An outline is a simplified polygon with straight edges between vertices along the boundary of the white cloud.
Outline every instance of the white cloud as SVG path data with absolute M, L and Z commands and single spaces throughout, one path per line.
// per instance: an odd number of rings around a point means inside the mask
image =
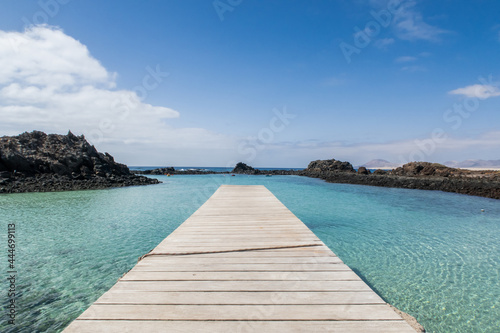
M 500 90 L 497 86 L 487 85 L 476 84 L 472 85 L 450 91 L 449 94 L 462 95 L 468 97 L 474 97 L 478 98 L 483 99 L 500 96 Z
M 424 20 L 424 17 L 417 7 L 419 1 L 415 0 L 398 1 L 388 0 L 370 0 L 370 5 L 380 10 L 386 10 L 395 7 L 395 12 L 394 12 L 391 25 L 397 37 L 400 39 L 413 41 L 416 40 L 439 41 L 441 35 L 449 32 L 428 23 Z
M 412 65 L 414 66 L 405 66 L 401 68 L 401 72 L 402 71 L 413 73 L 418 72 L 423 72 L 427 71 L 427 68 L 424 66 L 416 65 Z
M 433 140 L 429 137 L 424 137 L 412 139 L 381 142 L 360 142 L 356 143 L 340 141 L 321 142 L 313 140 L 290 143 L 277 143 L 271 146 L 267 153 L 270 159 L 275 158 L 286 160 L 288 156 L 293 155 L 296 161 L 301 161 L 301 165 L 294 164 L 299 167 L 305 166 L 312 160 L 333 158 L 348 161 L 355 165 L 360 165 L 372 159 L 382 158 L 394 163 L 404 164 L 414 160 L 422 160 L 432 162 L 438 162 L 453 159 L 462 160 L 477 156 L 487 159 L 496 159 L 495 153 L 500 147 L 500 131 L 486 132 L 476 137 L 454 137 L 450 135 L 438 142 Z
M 380 49 L 385 49 L 390 45 L 394 43 L 396 41 L 392 38 L 381 38 L 383 39 L 376 40 L 374 43 L 375 46 Z
M 198 150 L 210 147 L 216 149 L 233 149 L 234 139 L 200 128 L 175 128 L 167 123 L 166 119 L 179 117 L 178 111 L 162 106 L 154 106 L 144 102 L 134 90 L 117 90 L 115 85 L 116 74 L 108 71 L 90 53 L 86 46 L 57 28 L 45 26 L 35 26 L 23 32 L 0 32 L 0 133 L 4 135 L 13 135 L 36 129 L 52 133 L 65 133 L 70 130 L 77 134 L 83 134 L 101 150 L 116 151 L 123 151 L 122 159 L 131 160 L 134 152 L 141 152 L 146 144 L 159 155 L 162 150 L 180 148 Z
M 409 56 L 403 56 L 395 59 L 395 62 L 400 63 L 413 62 L 417 60 L 418 59 L 417 57 Z
M 68 88 L 74 85 L 95 84 L 101 84 L 108 87 L 114 87 L 114 73 L 110 73 L 95 59 L 91 57 L 87 48 L 76 40 L 64 34 L 61 30 L 44 26 L 38 26 L 27 30 L 23 33 L 0 31 L 0 58 L 2 62 L 0 69 L 0 84 L 7 84 L 13 81 L 20 81 L 29 85 L 50 87 L 54 89 L 61 89 Z

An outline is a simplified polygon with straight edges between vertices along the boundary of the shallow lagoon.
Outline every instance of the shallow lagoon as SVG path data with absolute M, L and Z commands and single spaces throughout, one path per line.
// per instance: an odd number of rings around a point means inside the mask
M 496 332 L 500 324 L 500 201 L 449 193 L 325 183 L 321 180 L 294 176 L 265 176 L 193 175 L 168 177 L 158 176 L 164 183 L 159 185 L 94 191 L 0 195 L 1 244 L 7 258 L 7 224 L 15 223 L 17 236 L 16 263 L 18 274 L 17 289 L 20 293 L 17 299 L 18 310 L 15 327 L 6 324 L 6 311 L 1 317 L 0 330 L 7 332 L 59 332 L 82 312 L 137 262 L 137 258 L 154 247 L 188 217 L 222 184 L 260 184 L 266 186 L 346 263 L 388 302 L 413 315 L 431 332 Z M 0 297 L 2 306 L 7 303 L 6 292 L 1 292 Z M 6 276 L 8 262 L 4 259 L 2 269 Z

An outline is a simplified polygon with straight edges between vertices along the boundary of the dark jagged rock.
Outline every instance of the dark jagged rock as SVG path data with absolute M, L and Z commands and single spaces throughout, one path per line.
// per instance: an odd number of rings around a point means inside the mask
M 305 172 L 316 173 L 320 173 L 341 172 L 355 172 L 355 171 L 351 163 L 347 162 L 343 162 L 333 159 L 328 160 L 318 160 L 310 162 Z
M 168 167 L 164 168 L 160 168 L 149 170 L 139 171 L 133 170 L 131 171 L 137 174 L 157 175 L 164 175 L 173 174 L 175 173 L 175 169 L 172 167 Z
M 349 163 L 332 160 L 327 160 L 325 161 L 314 161 L 309 164 L 308 168 L 298 174 L 299 175 L 323 179 L 329 182 L 355 184 L 388 187 L 431 190 L 437 190 L 500 199 L 500 172 L 490 171 L 472 171 L 460 169 L 450 168 L 440 164 L 425 162 L 412 162 L 404 165 L 391 171 L 377 170 L 371 174 L 367 174 L 360 168 L 356 174 L 351 168 Z
M 232 173 L 241 174 L 260 174 L 260 170 L 254 168 L 242 162 L 240 162 L 236 164 L 235 168 L 231 171 Z
M 0 193 L 61 191 L 66 190 L 95 189 L 138 185 L 157 184 L 159 180 L 133 175 L 126 165 L 115 162 L 113 157 L 107 153 L 100 153 L 81 136 L 76 136 L 70 132 L 66 135 L 46 134 L 39 131 L 34 131 L 30 133 L 26 132 L 18 136 L 10 137 L 5 136 L 0 138 Z
M 370 173 L 371 172 L 367 169 L 365 168 L 367 167 L 359 167 L 357 171 L 358 174 L 369 175 Z
M 401 176 L 438 176 L 447 177 L 460 171 L 458 169 L 450 168 L 438 163 L 420 162 L 411 162 L 392 170 L 391 174 Z
M 186 169 L 177 170 L 173 167 L 167 167 L 165 168 L 159 168 L 148 170 L 132 170 L 132 172 L 136 174 L 147 175 L 197 175 L 220 174 L 227 174 L 230 172 L 224 171 L 220 172 L 200 169 L 190 169 L 184 170 Z

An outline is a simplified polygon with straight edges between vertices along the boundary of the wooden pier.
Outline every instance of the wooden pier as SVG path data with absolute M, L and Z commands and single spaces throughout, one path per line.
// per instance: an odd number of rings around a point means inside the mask
M 94 333 L 99 332 L 260 332 L 416 332 L 373 291 L 264 186 L 234 186 L 224 185 L 219 188 L 210 199 L 178 228 L 142 259 L 108 291 L 65 329 L 65 333 L 82 332 Z

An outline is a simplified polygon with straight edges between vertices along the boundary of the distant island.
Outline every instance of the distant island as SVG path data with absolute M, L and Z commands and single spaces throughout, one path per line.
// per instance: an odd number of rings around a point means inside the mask
M 381 169 L 388 170 L 396 168 L 402 166 L 402 164 L 394 163 L 388 161 L 383 159 L 374 159 L 370 161 L 359 166 L 357 167 L 364 167 L 368 169 Z
M 448 161 L 444 163 L 447 166 L 456 168 L 475 169 L 496 169 L 496 170 L 500 169 L 500 160 L 490 160 L 472 159 L 468 159 L 470 160 L 460 161 L 462 162 L 454 161 Z
M 472 159 L 461 161 L 447 161 L 441 164 L 445 166 L 452 168 L 459 168 L 471 170 L 500 170 L 500 160 L 492 160 Z M 403 165 L 403 163 L 393 163 L 389 161 L 382 159 L 374 159 L 370 161 L 359 166 L 361 167 L 365 167 L 369 169 L 383 169 L 387 170 L 394 169 Z
M 0 138 L 0 193 L 37 192 L 95 189 L 140 185 L 159 184 L 160 180 L 142 175 L 210 174 L 225 173 L 255 175 L 293 175 L 319 178 L 329 182 L 414 189 L 437 190 L 500 199 L 500 171 L 475 171 L 449 167 L 441 164 L 425 162 L 412 162 L 390 169 L 391 163 L 384 160 L 374 160 L 355 169 L 351 163 L 334 159 L 312 161 L 304 170 L 259 170 L 239 161 L 231 172 L 222 172 L 199 170 L 177 170 L 171 167 L 140 171 L 130 170 L 126 165 L 115 162 L 114 158 L 107 153 L 100 153 L 81 136 L 76 136 L 70 132 L 66 135 L 48 134 L 37 131 L 10 137 L 6 136 Z M 375 165 L 383 167 L 371 172 Z

